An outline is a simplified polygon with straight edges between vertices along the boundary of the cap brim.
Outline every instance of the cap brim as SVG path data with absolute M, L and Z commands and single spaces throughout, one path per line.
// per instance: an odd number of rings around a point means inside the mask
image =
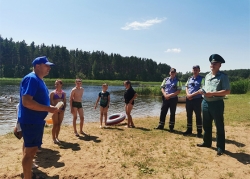
M 54 66 L 55 64 L 50 62 L 46 62 L 45 64 L 50 66 Z

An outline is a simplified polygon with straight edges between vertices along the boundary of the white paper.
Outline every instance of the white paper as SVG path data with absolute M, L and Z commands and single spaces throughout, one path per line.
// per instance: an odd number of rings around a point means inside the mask
M 45 120 L 45 121 L 50 119 L 50 117 L 51 119 L 54 113 L 48 113 L 48 114 L 44 120 Z M 65 104 L 61 101 L 60 102 L 59 101 L 55 107 L 59 108 L 58 109 L 63 105 Z

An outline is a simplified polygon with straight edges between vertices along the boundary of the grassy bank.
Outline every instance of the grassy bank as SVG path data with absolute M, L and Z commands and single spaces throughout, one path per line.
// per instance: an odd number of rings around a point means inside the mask
M 102 85 L 100 84 L 106 83 L 113 86 L 123 85 L 124 80 L 83 80 L 83 84 L 98 85 Z M 20 83 L 22 79 L 20 78 L 0 78 L 0 84 L 18 84 Z M 147 85 L 151 86 L 158 85 L 162 82 L 149 82 L 135 81 L 131 81 L 132 83 L 132 85 L 137 85 L 135 86 L 142 85 Z M 62 80 L 64 84 L 73 84 L 75 83 L 75 79 L 60 79 Z M 44 78 L 44 81 L 49 84 L 50 84 L 54 83 L 56 79 Z
M 135 88 L 136 91 L 139 95 L 144 96 L 162 96 L 161 88 L 160 87 L 160 82 L 158 85 L 154 86 L 150 85 L 152 86 L 148 85 L 141 85 Z M 179 95 L 180 96 L 185 96 L 186 94 L 185 90 L 181 90 L 181 91 Z

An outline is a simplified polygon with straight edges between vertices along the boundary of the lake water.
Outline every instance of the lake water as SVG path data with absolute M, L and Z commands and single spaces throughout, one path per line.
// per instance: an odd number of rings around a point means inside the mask
M 16 121 L 16 106 L 19 101 L 19 85 L 4 85 L 0 83 L 0 134 L 4 134 L 11 131 L 15 125 Z M 135 102 L 134 109 L 133 107 L 132 114 L 133 118 L 139 117 L 156 116 L 160 116 L 161 101 L 161 97 L 152 97 L 138 96 Z M 99 107 L 95 111 L 94 107 L 98 94 L 101 90 L 101 86 L 95 86 L 91 85 L 85 86 L 84 84 L 83 104 L 85 123 L 90 122 L 99 122 Z M 110 96 L 111 100 L 108 115 L 115 113 L 124 112 L 124 107 L 123 94 L 125 89 L 124 86 L 109 86 L 108 91 L 110 92 Z M 69 110 L 69 98 L 70 92 L 74 85 L 64 85 L 63 89 L 66 93 L 67 103 L 68 103 L 63 122 L 63 124 L 72 124 L 72 116 Z M 185 108 L 184 104 L 178 104 L 176 113 L 183 112 Z M 4 96 L 13 97 L 13 102 L 4 99 Z M 54 86 L 47 85 L 50 92 L 54 90 Z M 77 121 L 79 123 L 79 117 Z

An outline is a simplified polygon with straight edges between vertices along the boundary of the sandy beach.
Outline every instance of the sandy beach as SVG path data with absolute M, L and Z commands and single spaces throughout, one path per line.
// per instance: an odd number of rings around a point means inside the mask
M 173 134 L 166 129 L 162 131 L 153 129 L 158 123 L 158 117 L 138 118 L 134 120 L 137 128 L 125 128 L 123 123 L 117 126 L 112 126 L 105 129 L 99 129 L 99 123 L 88 123 L 83 127 L 86 134 L 79 137 L 74 136 L 72 126 L 62 126 L 60 135 L 61 145 L 53 144 L 51 137 L 51 126 L 46 126 L 43 141 L 42 152 L 37 154 L 36 160 L 38 161 L 39 168 L 33 170 L 33 172 L 47 178 L 59 179 L 60 178 L 68 179 L 75 178 L 139 178 L 149 178 L 176 179 L 180 178 L 205 179 L 221 179 L 230 178 L 245 179 L 250 176 L 250 136 L 249 125 L 240 124 L 236 126 L 225 126 L 226 130 L 226 152 L 221 156 L 216 156 L 215 127 L 213 130 L 213 141 L 212 148 L 197 148 L 196 144 L 202 142 L 202 138 L 197 138 L 194 131 L 192 136 L 185 137 L 180 133 L 185 131 L 186 122 L 185 117 L 185 112 L 176 115 L 176 130 Z M 22 169 L 21 165 L 22 153 L 22 140 L 18 140 L 11 132 L 7 134 L 0 136 L 0 145 L 1 149 L 0 154 L 1 159 L 0 170 L 0 178 L 21 178 Z

